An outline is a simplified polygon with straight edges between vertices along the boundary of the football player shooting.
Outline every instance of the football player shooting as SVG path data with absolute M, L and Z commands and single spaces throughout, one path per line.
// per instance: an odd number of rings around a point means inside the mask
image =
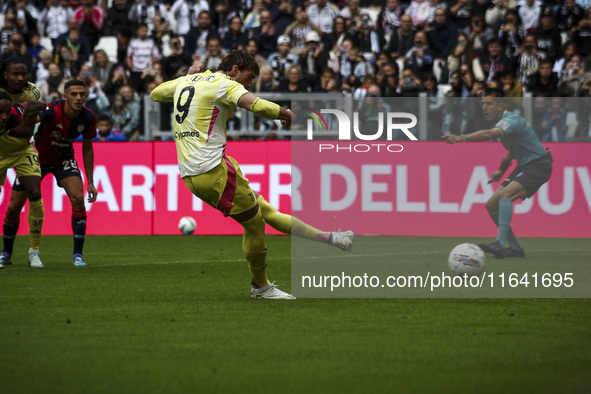
M 183 180 L 191 192 L 209 205 L 235 220 L 243 226 L 243 252 L 249 266 L 252 280 L 251 298 L 290 299 L 296 298 L 278 289 L 268 281 L 266 272 L 267 262 L 267 249 L 265 243 L 265 223 L 283 233 L 292 234 L 311 240 L 325 243 L 350 252 L 355 237 L 351 231 L 343 232 L 323 232 L 308 225 L 294 217 L 281 213 L 272 206 L 259 194 L 251 190 L 248 181 L 242 174 L 236 160 L 226 155 L 226 122 L 237 106 L 269 119 L 278 119 L 286 126 L 291 125 L 292 113 L 276 104 L 259 98 L 248 91 L 259 72 L 258 63 L 245 51 L 234 50 L 224 58 L 215 73 L 208 71 L 197 74 L 198 68 L 192 67 L 187 75 L 160 85 L 151 92 L 152 99 L 159 102 L 174 101 L 174 129 L 180 173 Z
M 32 115 L 26 117 L 24 122 L 17 129 L 13 129 L 1 137 L 0 144 L 0 156 L 3 157 L 0 167 L 5 168 L 15 167 L 17 174 L 28 194 L 29 202 L 29 211 L 28 215 L 30 246 L 28 257 L 28 263 L 30 267 L 43 267 L 38 251 L 44 217 L 44 213 L 40 187 L 40 170 L 37 152 L 28 141 L 33 132 L 36 116 Z M 16 55 L 7 56 L 0 66 L 0 92 L 5 92 L 10 95 L 13 105 L 28 100 L 39 100 L 41 95 L 36 85 L 28 81 L 29 72 L 26 59 Z M 20 216 L 20 211 L 11 213 L 7 211 L 4 219 L 3 232 L 4 247 L 0 259 L 0 265 L 11 265 L 13 248 L 16 234 L 19 226 Z
M 12 150 L 5 150 L 14 146 L 9 141 L 20 139 L 22 143 L 27 144 L 32 134 L 33 127 L 36 119 L 36 112 L 45 108 L 46 104 L 40 101 L 26 100 L 23 103 L 12 105 L 12 96 L 3 90 L 0 94 L 0 184 L 4 184 L 6 177 L 6 172 L 8 168 L 15 168 L 17 175 L 22 177 L 26 189 L 25 196 L 31 198 L 33 203 L 40 201 L 41 197 L 39 189 L 35 189 L 35 185 L 40 183 L 40 170 L 35 174 L 35 168 L 39 169 L 39 162 L 34 160 L 32 155 L 24 156 L 17 154 L 22 150 L 17 150 L 15 155 Z M 12 262 L 9 255 L 0 260 L 0 269 Z M 33 161 L 28 163 L 27 157 Z M 33 263 L 32 267 L 37 267 Z
M 83 152 L 83 159 L 87 182 L 88 202 L 96 202 L 97 192 L 93 182 L 93 174 L 94 156 L 92 140 L 96 135 L 96 119 L 94 114 L 83 105 L 87 95 L 87 88 L 83 81 L 72 80 L 66 83 L 64 90 L 64 100 L 51 104 L 47 110 L 39 113 L 40 129 L 35 137 L 39 153 L 42 178 L 51 173 L 56 179 L 59 186 L 63 187 L 70 200 L 72 209 L 73 251 L 73 266 L 87 266 L 83 256 L 87 216 L 84 203 L 84 188 L 79 168 L 74 156 L 74 150 L 72 144 L 79 135 L 83 136 L 82 148 Z M 26 195 L 19 184 L 15 184 L 7 212 L 16 215 L 20 212 L 26 201 Z
M 517 168 L 501 184 L 486 203 L 486 207 L 490 216 L 498 227 L 498 234 L 495 242 L 488 244 L 478 244 L 482 249 L 500 259 L 507 257 L 525 257 L 525 253 L 510 227 L 513 211 L 512 203 L 518 199 L 525 199 L 534 195 L 541 186 L 549 180 L 552 170 L 552 159 L 549 151 L 545 151 L 536 134 L 526 119 L 516 114 L 506 111 L 502 91 L 494 89 L 488 89 L 482 94 L 481 103 L 485 119 L 496 123 L 493 128 L 459 136 L 450 134 L 441 137 L 449 144 L 473 141 L 487 141 L 493 139 L 500 139 L 507 152 L 501 163 L 500 168 L 491 174 L 489 183 L 499 181 L 511 164 L 514 158 L 517 162 Z M 510 245 L 504 250 L 506 241 Z

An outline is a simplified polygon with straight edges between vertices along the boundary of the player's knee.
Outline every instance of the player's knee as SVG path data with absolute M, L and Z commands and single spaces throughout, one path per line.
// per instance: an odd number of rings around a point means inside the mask
M 28 199 L 31 201 L 37 201 L 41 199 L 41 193 L 40 189 L 35 188 L 33 190 L 29 191 L 28 192 Z
M 77 210 L 84 209 L 84 197 L 82 193 L 78 193 L 71 196 L 70 197 L 72 208 Z
M 495 212 L 497 209 L 498 211 L 498 199 L 494 198 L 495 199 L 491 198 L 485 204 L 486 208 L 488 212 Z

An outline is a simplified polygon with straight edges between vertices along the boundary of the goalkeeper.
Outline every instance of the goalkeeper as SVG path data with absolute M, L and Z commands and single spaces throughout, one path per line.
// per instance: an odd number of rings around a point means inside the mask
M 485 141 L 493 139 L 500 139 L 507 152 L 501 163 L 500 168 L 491 174 L 490 182 L 498 182 L 511 164 L 514 158 L 517 162 L 517 167 L 501 184 L 486 203 L 486 207 L 490 216 L 498 227 L 498 234 L 495 242 L 488 244 L 478 244 L 484 251 L 500 259 L 507 257 L 525 257 L 525 254 L 510 227 L 513 211 L 512 203 L 518 199 L 525 199 L 534 195 L 540 187 L 549 180 L 552 170 L 552 160 L 549 150 L 545 152 L 536 134 L 525 118 L 505 110 L 502 90 L 488 89 L 482 94 L 481 103 L 485 119 L 496 123 L 493 128 L 459 136 L 450 134 L 442 136 L 448 144 L 470 141 Z M 510 246 L 505 249 L 506 241 Z
M 346 251 L 351 250 L 354 238 L 352 231 L 327 233 L 318 230 L 293 217 L 281 213 L 250 188 L 248 181 L 242 174 L 236 160 L 226 155 L 226 122 L 238 106 L 268 119 L 279 119 L 285 127 L 290 125 L 293 115 L 291 111 L 271 102 L 259 98 L 248 91 L 259 72 L 258 63 L 245 51 L 234 50 L 223 59 L 215 73 L 208 71 L 201 73 L 193 66 L 189 71 L 189 75 L 161 84 L 152 91 L 151 98 L 159 102 L 174 101 L 174 130 L 178 161 L 181 177 L 191 192 L 205 202 L 243 225 L 243 252 L 249 266 L 252 280 L 251 296 L 255 298 L 294 299 L 292 295 L 280 290 L 268 281 L 266 271 L 267 264 L 265 238 L 265 222 L 279 231 L 332 245 Z

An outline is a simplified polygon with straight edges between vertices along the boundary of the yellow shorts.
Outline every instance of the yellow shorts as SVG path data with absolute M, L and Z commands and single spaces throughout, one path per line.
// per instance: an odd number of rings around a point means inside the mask
M 5 184 L 7 169 L 14 168 L 19 178 L 25 176 L 37 176 L 41 177 L 41 172 L 38 155 L 34 148 L 32 146 L 22 151 L 22 153 L 14 155 L 0 155 L 0 186 Z
M 238 214 L 253 208 L 257 204 L 254 192 L 250 188 L 248 180 L 243 175 L 235 159 L 225 156 L 219 165 L 204 174 L 184 177 L 183 180 L 191 192 L 209 205 L 220 211 L 226 216 Z

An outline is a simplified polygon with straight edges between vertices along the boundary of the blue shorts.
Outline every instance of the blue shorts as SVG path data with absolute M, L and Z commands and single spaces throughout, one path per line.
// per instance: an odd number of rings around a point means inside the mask
M 54 165 L 41 165 L 41 175 L 42 179 L 49 174 L 53 174 L 56 180 L 57 185 L 62 188 L 60 181 L 69 177 L 76 176 L 81 178 L 81 174 L 76 160 L 73 158 L 61 160 L 60 164 Z M 18 180 L 16 177 L 12 187 L 14 191 L 25 191 L 24 187 Z

